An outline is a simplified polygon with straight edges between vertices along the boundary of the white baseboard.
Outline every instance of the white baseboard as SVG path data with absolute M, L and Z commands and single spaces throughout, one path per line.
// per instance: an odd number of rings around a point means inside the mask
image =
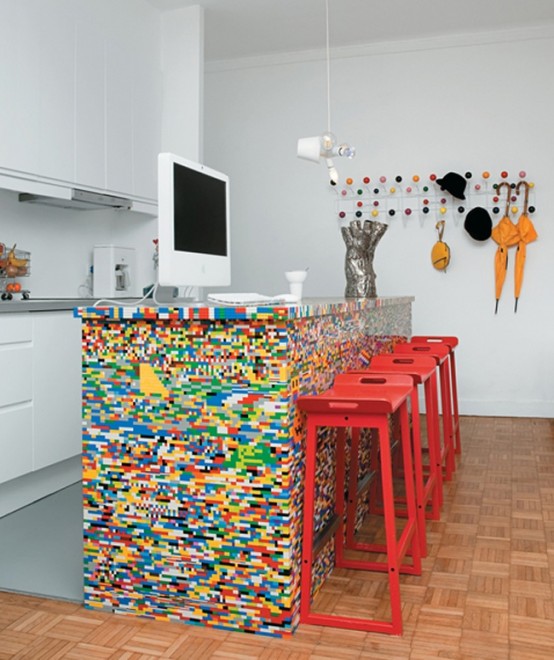
M 16 479 L 0 484 L 0 518 L 81 480 L 81 454 L 38 471 L 30 473 Z
M 489 416 L 494 417 L 518 417 L 541 418 L 554 418 L 554 401 L 500 401 L 468 400 L 459 400 L 459 415 Z

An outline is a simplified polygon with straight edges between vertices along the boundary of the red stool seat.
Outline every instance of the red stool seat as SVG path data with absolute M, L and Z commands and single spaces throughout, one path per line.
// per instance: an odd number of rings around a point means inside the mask
M 402 634 L 402 616 L 400 586 L 400 572 L 421 575 L 421 561 L 413 478 L 412 455 L 407 402 L 413 388 L 412 378 L 402 375 L 381 375 L 353 374 L 323 394 L 299 397 L 296 404 L 305 412 L 307 425 L 303 525 L 300 621 L 305 623 L 366 631 Z M 387 572 L 391 613 L 391 620 L 386 620 L 312 612 L 312 573 L 315 554 L 314 521 L 318 430 L 321 426 L 337 428 L 336 453 L 335 523 L 333 529 L 335 544 L 335 565 L 342 568 Z M 375 548 L 376 553 L 386 551 L 386 559 L 371 561 L 345 558 L 344 552 L 345 430 L 351 428 L 353 434 L 364 428 L 376 429 L 380 460 L 379 466 L 381 479 L 386 547 Z M 401 441 L 404 464 L 407 518 L 401 533 L 397 534 L 394 500 L 388 419 L 392 413 L 398 413 L 400 420 Z M 402 563 L 407 554 L 411 554 L 412 564 Z
M 442 336 L 428 335 L 426 336 L 414 336 L 410 339 L 412 343 L 423 343 L 433 345 L 446 345 L 450 351 L 449 356 L 450 364 L 451 386 L 452 406 L 453 428 L 455 447 L 456 454 L 461 454 L 461 436 L 459 418 L 457 379 L 455 350 L 459 342 L 457 337 L 453 336 Z

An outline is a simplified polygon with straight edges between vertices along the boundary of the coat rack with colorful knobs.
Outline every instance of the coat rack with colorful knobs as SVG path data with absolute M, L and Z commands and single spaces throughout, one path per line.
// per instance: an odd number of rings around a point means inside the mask
M 436 219 L 461 218 L 472 208 L 478 206 L 484 207 L 493 214 L 505 213 L 505 200 L 495 193 L 500 182 L 508 182 L 513 192 L 508 201 L 513 205 L 508 210 L 515 216 L 519 210 L 516 190 L 517 182 L 509 183 L 510 173 L 505 170 L 498 175 L 498 182 L 492 183 L 493 179 L 491 172 L 484 170 L 479 177 L 474 177 L 471 171 L 465 172 L 466 185 L 464 193 L 465 200 L 458 199 L 437 184 L 438 175 L 431 173 L 427 179 L 415 174 L 410 177 L 396 176 L 390 179 L 383 175 L 377 178 L 365 177 L 358 183 L 349 177 L 332 189 L 336 196 L 338 217 L 341 224 L 347 224 L 353 220 L 378 220 L 384 222 L 389 222 L 397 218 L 412 219 L 430 216 Z M 531 197 L 527 212 L 534 213 L 534 183 L 529 182 Z M 525 180 L 527 175 L 523 169 L 518 172 L 518 181 Z

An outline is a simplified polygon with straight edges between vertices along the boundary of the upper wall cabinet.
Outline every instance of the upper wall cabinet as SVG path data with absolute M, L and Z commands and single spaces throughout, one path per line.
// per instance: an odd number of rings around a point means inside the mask
M 161 92 L 159 14 L 145 3 L 134 0 L 20 0 L 1 0 L 0 5 L 0 167 L 46 181 L 50 180 L 149 201 L 157 199 L 156 164 L 161 142 Z

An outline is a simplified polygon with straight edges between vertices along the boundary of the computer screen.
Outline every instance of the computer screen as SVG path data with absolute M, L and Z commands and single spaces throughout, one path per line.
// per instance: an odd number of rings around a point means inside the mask
M 229 285 L 231 276 L 229 206 L 229 176 L 198 163 L 169 153 L 161 153 L 158 160 L 158 181 L 159 203 L 158 226 L 159 251 L 158 282 L 160 286 L 182 287 L 197 286 L 220 286 Z

